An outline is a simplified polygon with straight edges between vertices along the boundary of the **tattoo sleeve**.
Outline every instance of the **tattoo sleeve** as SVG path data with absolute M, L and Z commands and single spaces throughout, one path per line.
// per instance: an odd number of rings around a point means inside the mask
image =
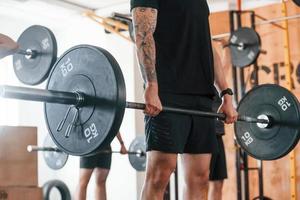
M 154 39 L 153 34 L 156 28 L 157 18 L 157 10 L 152 8 L 140 7 L 136 7 L 138 8 L 134 8 L 132 12 L 135 35 L 135 42 L 137 51 L 137 55 L 142 76 L 145 82 L 150 83 L 157 82 L 157 77 L 155 68 L 156 62 L 156 54 L 155 43 Z

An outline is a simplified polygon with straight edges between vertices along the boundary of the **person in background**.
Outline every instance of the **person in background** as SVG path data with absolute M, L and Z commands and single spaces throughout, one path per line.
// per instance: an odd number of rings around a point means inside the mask
M 84 200 L 86 199 L 86 195 L 87 187 L 93 172 L 95 173 L 96 184 L 95 193 L 95 199 L 98 200 L 105 200 L 107 199 L 106 190 L 106 182 L 110 169 L 111 165 L 111 161 L 112 155 L 110 146 L 107 146 L 109 147 L 103 149 L 103 153 L 99 153 L 91 156 L 83 157 L 80 158 L 80 170 L 79 183 L 77 187 L 75 196 L 75 200 Z M 117 138 L 121 146 L 120 153 L 123 154 L 127 154 L 127 150 L 125 146 L 122 138 L 120 132 L 117 134 Z
M 0 59 L 1 59 L 5 57 L 13 54 L 17 52 L 19 48 L 19 45 L 12 39 L 8 36 L 0 33 Z

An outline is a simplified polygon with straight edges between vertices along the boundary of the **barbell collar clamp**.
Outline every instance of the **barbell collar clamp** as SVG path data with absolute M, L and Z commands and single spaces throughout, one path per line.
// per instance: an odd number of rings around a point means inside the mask
M 267 118 L 269 119 L 261 118 L 255 118 L 247 116 L 238 116 L 238 121 L 243 121 L 249 123 L 257 123 L 264 124 L 268 124 L 272 123 L 269 121 L 271 121 L 269 117 Z

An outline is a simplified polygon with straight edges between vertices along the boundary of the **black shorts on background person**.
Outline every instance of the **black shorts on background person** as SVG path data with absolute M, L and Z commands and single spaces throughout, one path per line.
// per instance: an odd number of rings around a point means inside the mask
M 215 132 L 217 136 L 218 148 L 218 152 L 212 154 L 212 156 L 210 168 L 210 173 L 209 180 L 212 181 L 223 180 L 227 178 L 228 177 L 227 172 L 226 158 L 223 140 L 223 138 L 222 138 L 225 134 L 225 130 L 224 123 L 221 121 L 216 119 L 215 122 L 215 128 L 216 126 Z M 222 102 L 222 101 L 218 95 L 216 95 L 213 102 L 213 112 L 217 112 Z
M 98 200 L 107 200 L 106 187 L 106 181 L 110 171 L 112 159 L 112 151 L 110 146 L 103 148 L 99 153 L 90 156 L 80 157 L 80 165 L 79 182 L 76 191 L 75 196 L 75 200 L 85 200 L 87 195 L 87 188 L 91 177 L 94 172 L 95 178 L 95 183 L 96 181 L 94 192 L 95 190 L 95 195 L 93 199 Z M 120 131 L 116 136 L 121 146 L 120 153 L 122 154 L 126 154 L 127 150 L 124 144 Z
M 110 169 L 111 165 L 112 154 L 110 153 L 100 153 L 90 156 L 80 157 L 80 168 L 88 169 L 101 168 L 106 169 Z M 106 151 L 111 151 L 111 147 L 107 147 L 107 148 L 102 149 Z

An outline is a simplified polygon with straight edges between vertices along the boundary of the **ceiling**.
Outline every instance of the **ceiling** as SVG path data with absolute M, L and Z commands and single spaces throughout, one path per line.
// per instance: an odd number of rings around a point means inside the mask
M 92 10 L 97 11 L 98 14 L 104 15 L 108 15 L 112 12 L 115 11 L 127 13 L 129 12 L 130 0 L 6 0 L 2 0 L 0 4 L 6 4 L 10 2 L 16 2 L 23 3 L 27 3 L 41 2 L 65 8 L 71 11 L 78 11 L 78 13 L 83 13 L 81 12 L 87 10 Z M 216 11 L 227 10 L 231 8 L 236 8 L 236 0 L 207 0 L 212 12 Z M 243 0 L 243 8 L 257 7 L 257 5 L 269 4 L 272 3 L 279 2 L 282 0 Z
M 51 3 L 61 3 L 66 5 L 67 6 L 72 6 L 76 7 L 80 9 L 85 9 L 98 10 L 96 11 L 102 10 L 119 7 L 122 6 L 126 8 L 128 8 L 130 3 L 130 0 L 52 0 L 46 2 Z M 219 5 L 220 9 L 217 10 L 227 10 L 229 5 L 236 6 L 236 4 L 237 0 L 207 0 L 208 4 L 212 7 L 212 5 Z M 244 0 L 243 2 L 242 0 L 244 6 L 250 5 L 251 8 L 252 7 L 258 4 L 267 4 L 276 2 L 280 2 L 282 0 Z M 21 0 L 19 1 L 23 1 L 25 0 Z
M 52 1 L 47 1 L 47 3 L 59 4 L 61 5 L 73 7 L 77 7 L 79 9 L 99 10 L 100 10 L 112 7 L 118 6 L 122 4 L 126 4 L 129 5 L 130 0 L 50 0 Z
M 68 3 L 77 5 L 82 6 L 88 8 L 90 8 L 94 10 L 102 9 L 124 3 L 129 3 L 129 0 L 60 0 Z

